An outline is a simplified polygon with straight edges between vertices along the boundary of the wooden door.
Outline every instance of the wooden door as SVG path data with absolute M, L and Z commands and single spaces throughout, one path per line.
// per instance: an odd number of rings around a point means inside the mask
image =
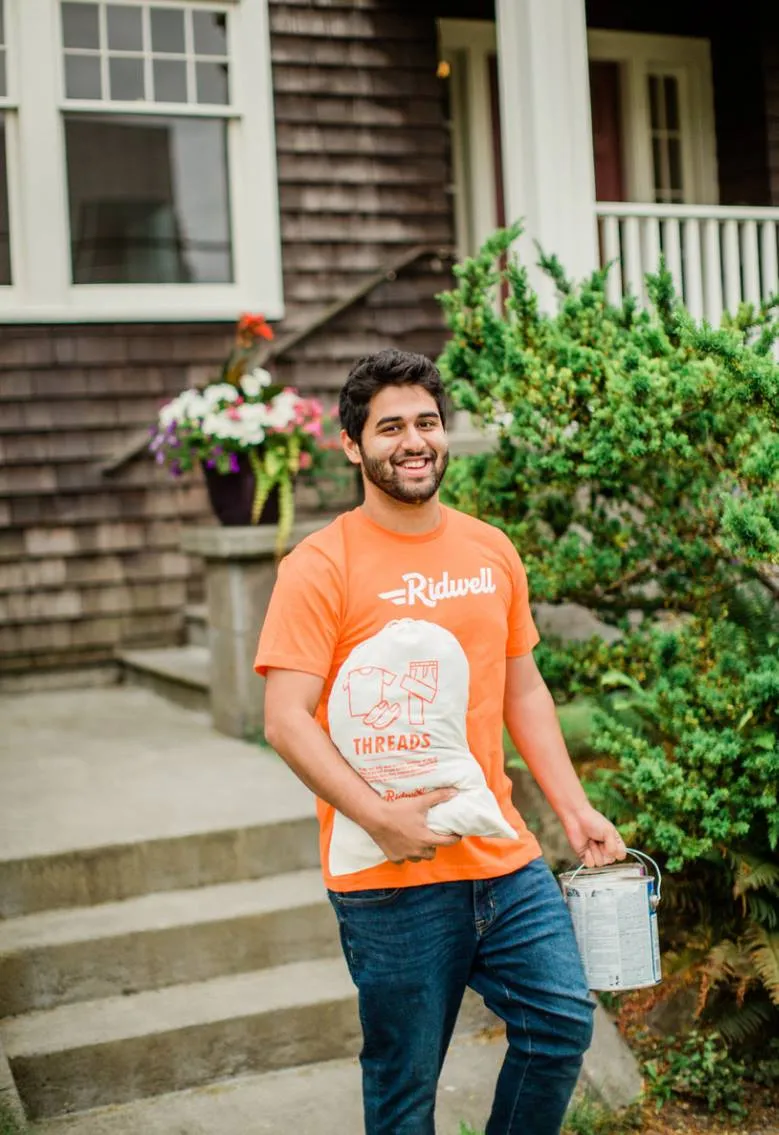
M 618 63 L 605 61 L 591 61 L 589 66 L 596 195 L 596 200 L 617 202 L 626 200 L 622 140 L 620 67 Z

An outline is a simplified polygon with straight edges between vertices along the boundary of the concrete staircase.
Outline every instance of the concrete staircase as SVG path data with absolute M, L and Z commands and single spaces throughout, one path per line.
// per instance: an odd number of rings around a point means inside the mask
M 182 646 L 117 651 L 117 656 L 121 669 L 122 678 L 125 683 L 144 687 L 187 709 L 208 711 L 209 707 L 209 661 L 207 609 L 205 604 L 191 604 L 185 610 L 184 622 L 186 641 Z
M 361 1044 L 355 992 L 342 959 L 335 920 L 318 869 L 317 831 L 312 799 L 275 755 L 212 733 L 203 714 L 185 713 L 142 690 L 91 691 L 75 716 L 67 695 L 55 695 L 56 707 L 36 738 L 29 725 L 45 715 L 15 707 L 29 747 L 25 763 L 13 744 L 20 774 L 6 762 L 8 795 L 22 792 L 10 814 L 20 817 L 31 779 L 42 776 L 34 805 L 42 819 L 19 826 L 15 852 L 0 854 L 0 1061 L 4 1051 L 26 1110 L 37 1131 L 102 1132 L 106 1114 L 119 1132 L 145 1135 L 157 1121 L 135 1112 L 165 1094 L 165 1108 L 191 1107 L 190 1090 L 219 1083 L 240 1113 L 198 1126 L 163 1126 L 166 1135 L 204 1130 L 224 1135 L 246 1135 L 251 1128 L 240 1117 L 245 1082 L 250 1080 L 252 1096 L 276 1097 L 266 1079 L 303 1066 L 335 1069 L 336 1083 L 348 1075 L 351 1108 L 359 1115 L 359 1079 L 353 1062 Z M 41 800 L 61 761 L 84 760 L 83 779 L 97 794 L 86 800 L 79 784 L 52 788 L 48 801 Z M 82 801 L 81 845 L 53 832 L 58 814 L 72 816 L 74 798 Z M 460 1033 L 479 1029 L 490 1020 L 474 996 L 461 1013 Z M 106 843 L 100 811 L 115 808 L 115 842 Z M 289 1108 L 299 1106 L 299 1084 L 287 1081 Z M 48 841 L 44 819 L 50 815 L 52 851 L 33 850 Z M 63 756 L 52 750 L 52 737 L 79 758 Z M 270 1130 L 286 1130 L 296 1114 L 292 1110 Z M 112 769 L 101 786 L 98 775 L 110 759 Z M 187 775 L 190 801 L 180 781 Z M 68 739 L 67 721 L 78 731 Z

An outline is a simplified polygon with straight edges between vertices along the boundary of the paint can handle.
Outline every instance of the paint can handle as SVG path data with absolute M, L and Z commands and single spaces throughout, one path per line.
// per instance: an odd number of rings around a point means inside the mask
M 626 847 L 626 851 L 631 855 L 640 861 L 644 861 L 650 864 L 654 870 L 656 877 L 657 885 L 656 894 L 651 897 L 650 902 L 652 909 L 656 909 L 659 904 L 661 897 L 661 889 L 662 875 L 658 864 L 647 854 L 632 848 Z M 570 883 L 572 883 L 580 871 L 586 867 L 582 862 L 573 872 L 570 879 Z

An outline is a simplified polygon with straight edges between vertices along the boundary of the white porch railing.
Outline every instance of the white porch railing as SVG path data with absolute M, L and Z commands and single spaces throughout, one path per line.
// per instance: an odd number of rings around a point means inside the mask
M 656 271 L 662 251 L 679 293 L 693 316 L 718 324 L 723 310 L 735 311 L 741 301 L 756 302 L 779 290 L 779 255 L 776 241 L 779 234 L 779 208 L 740 207 L 597 202 L 596 206 L 601 264 L 616 261 L 608 275 L 607 295 L 615 303 L 628 291 L 646 301 L 645 273 Z

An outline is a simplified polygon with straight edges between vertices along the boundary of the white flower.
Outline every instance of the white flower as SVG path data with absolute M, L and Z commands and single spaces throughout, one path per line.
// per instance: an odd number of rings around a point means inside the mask
M 272 384 L 272 377 L 267 370 L 257 367 L 251 373 L 244 375 L 241 380 L 241 387 L 244 393 L 250 397 L 255 397 L 259 395 L 262 389 Z
M 206 410 L 206 406 L 199 392 L 193 388 L 184 391 L 161 408 L 158 417 L 159 426 L 164 429 L 173 424 L 185 421 L 198 421 Z
M 233 402 L 239 397 L 239 393 L 236 387 L 228 383 L 220 383 L 206 386 L 201 395 L 209 407 L 214 407 L 218 402 L 225 401 Z
M 274 398 L 267 408 L 267 426 L 277 430 L 282 430 L 288 427 L 295 419 L 295 410 L 299 400 L 298 396 L 291 392 L 283 391 Z
M 266 439 L 261 415 L 253 411 L 263 411 L 265 407 L 241 405 L 228 413 L 224 411 L 216 411 L 207 415 L 202 424 L 203 433 L 216 439 L 233 441 L 248 447 L 261 444 Z

